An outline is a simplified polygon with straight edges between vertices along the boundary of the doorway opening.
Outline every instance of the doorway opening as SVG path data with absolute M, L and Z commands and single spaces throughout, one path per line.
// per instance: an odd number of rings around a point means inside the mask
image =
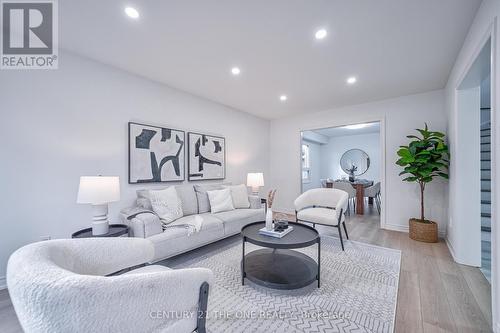
M 461 245 L 467 248 L 470 253 L 470 264 L 479 267 L 487 280 L 491 283 L 491 263 L 492 259 L 491 244 L 492 217 L 491 212 L 491 199 L 492 183 L 491 172 L 492 168 L 491 157 L 492 149 L 491 126 L 491 40 L 490 38 L 483 47 L 461 83 L 457 90 L 457 149 L 457 179 L 461 179 L 458 189 L 461 189 L 462 194 L 458 194 L 459 198 L 470 203 L 463 221 L 459 221 L 459 226 L 465 236 Z
M 301 131 L 301 193 L 316 188 L 336 188 L 346 191 L 349 195 L 348 208 L 346 214 L 348 220 L 357 222 L 352 224 L 357 228 L 378 229 L 380 225 L 382 209 L 382 194 L 383 168 L 381 140 L 381 125 L 379 121 Z M 365 230 L 362 234 L 369 234 L 370 230 Z

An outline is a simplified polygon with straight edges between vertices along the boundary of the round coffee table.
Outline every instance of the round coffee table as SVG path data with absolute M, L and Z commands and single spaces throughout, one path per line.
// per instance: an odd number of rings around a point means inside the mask
M 280 289 L 296 289 L 304 287 L 312 283 L 317 280 L 318 288 L 320 287 L 320 237 L 318 233 L 314 228 L 298 223 L 290 222 L 289 225 L 293 227 L 293 231 L 281 238 L 272 237 L 259 234 L 259 229 L 265 227 L 265 222 L 256 222 L 243 227 L 241 233 L 243 241 L 242 262 L 241 261 L 242 281 L 243 286 L 246 278 L 255 283 L 269 288 Z M 317 262 L 312 258 L 300 252 L 291 250 L 294 249 L 307 247 L 318 243 L 318 253 Z M 248 242 L 265 248 L 245 254 L 245 243 Z
M 95 238 L 102 237 L 119 237 L 125 235 L 129 236 L 129 228 L 127 225 L 123 224 L 110 224 L 108 233 L 101 235 L 93 235 L 92 232 L 92 228 L 86 228 L 78 231 L 72 234 L 72 238 L 92 238 L 97 237 Z

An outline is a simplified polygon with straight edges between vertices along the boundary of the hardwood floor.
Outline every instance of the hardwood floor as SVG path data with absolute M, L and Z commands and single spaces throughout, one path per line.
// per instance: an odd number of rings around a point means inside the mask
M 478 268 L 460 265 L 454 262 L 444 241 L 434 244 L 429 244 L 412 241 L 408 238 L 408 234 L 404 233 L 379 229 L 379 216 L 371 206 L 366 205 L 366 215 L 352 215 L 348 217 L 347 222 L 350 239 L 353 240 L 401 250 L 402 258 L 396 319 L 396 325 L 395 332 L 491 332 L 491 291 L 490 285 Z M 6 290 L 2 290 L 0 294 L 0 332 L 5 333 L 22 332 Z M 317 226 L 320 233 L 336 235 L 337 230 L 333 228 Z
M 410 240 L 407 233 L 379 229 L 380 220 L 377 212 L 371 207 L 367 205 L 366 215 L 352 215 L 346 219 L 350 239 L 375 245 L 402 250 L 402 258 L 396 318 L 396 332 L 491 332 L 491 288 L 489 283 L 478 268 L 461 265 L 454 262 L 444 240 L 434 244 L 423 243 Z M 328 227 L 316 226 L 321 233 L 336 235 L 337 229 Z

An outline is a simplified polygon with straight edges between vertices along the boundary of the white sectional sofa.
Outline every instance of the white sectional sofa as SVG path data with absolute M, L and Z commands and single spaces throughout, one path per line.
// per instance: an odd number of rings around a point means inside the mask
M 222 189 L 224 184 L 197 185 L 180 185 L 175 187 L 182 206 L 183 216 L 169 224 L 164 231 L 160 219 L 152 210 L 151 205 L 148 201 L 148 190 L 137 190 L 136 206 L 122 210 L 121 215 L 122 221 L 131 227 L 131 236 L 149 239 L 153 243 L 155 252 L 153 262 L 165 259 L 197 248 L 239 233 L 244 225 L 251 223 L 265 220 L 265 207 L 258 196 L 249 195 L 249 207 L 211 214 L 210 205 L 206 191 Z M 202 218 L 201 229 L 197 232 L 190 233 L 188 229 L 181 227 L 189 223 L 198 216 Z

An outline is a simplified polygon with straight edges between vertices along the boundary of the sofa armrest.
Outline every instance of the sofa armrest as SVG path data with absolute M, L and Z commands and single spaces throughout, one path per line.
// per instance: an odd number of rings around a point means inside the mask
M 158 216 L 154 214 L 150 213 L 142 213 L 131 219 L 130 223 L 131 233 L 133 237 L 147 238 L 152 236 L 163 232 L 162 224 Z
M 255 195 L 249 195 L 250 208 L 253 209 L 261 209 L 262 207 L 261 199 L 259 196 Z

